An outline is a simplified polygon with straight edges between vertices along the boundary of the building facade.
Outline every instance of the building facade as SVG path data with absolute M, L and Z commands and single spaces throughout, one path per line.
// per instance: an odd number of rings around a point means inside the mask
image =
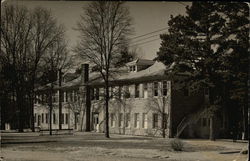
M 109 101 L 109 121 L 110 133 L 133 135 L 160 136 L 164 133 L 168 137 L 173 137 L 177 136 L 186 137 L 194 137 L 207 138 L 209 135 L 209 117 L 205 108 L 209 95 L 208 91 L 190 92 L 190 90 L 174 90 L 174 84 L 168 75 L 169 70 L 164 64 L 150 60 L 138 59 L 127 63 L 126 67 L 120 69 L 111 76 L 109 91 L 110 100 Z M 51 114 L 52 126 L 53 129 L 73 129 L 81 131 L 87 131 L 104 132 L 105 128 L 105 109 L 104 104 L 105 100 L 104 85 L 103 81 L 98 72 L 92 72 L 88 65 L 83 63 L 81 75 L 71 80 L 60 82 L 55 82 L 53 97 L 53 109 Z M 42 87 L 37 90 L 37 97 L 34 111 L 35 115 L 35 126 L 44 129 L 49 129 L 50 110 L 46 98 L 46 93 L 49 87 Z M 218 131 L 223 131 L 226 127 L 226 118 L 224 115 L 219 117 L 216 124 L 221 124 Z

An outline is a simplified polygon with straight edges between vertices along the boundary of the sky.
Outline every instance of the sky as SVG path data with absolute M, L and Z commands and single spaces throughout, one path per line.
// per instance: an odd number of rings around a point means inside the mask
M 151 59 L 156 58 L 156 54 L 159 49 L 161 41 L 159 37 L 159 34 L 167 32 L 168 22 L 170 19 L 170 15 L 174 15 L 174 16 L 179 14 L 184 15 L 186 10 L 184 6 L 192 4 L 189 2 L 175 2 L 159 1 L 155 2 L 151 1 L 129 1 L 124 4 L 128 6 L 130 11 L 130 15 L 133 19 L 133 23 L 134 33 L 132 36 L 132 38 L 139 36 L 159 30 L 164 29 L 164 30 L 136 39 L 132 39 L 131 44 L 131 50 L 136 50 L 138 58 Z M 68 40 L 70 47 L 74 47 L 78 40 L 78 31 L 74 30 L 76 26 L 77 21 L 80 19 L 80 15 L 84 13 L 83 8 L 85 6 L 92 1 L 53 1 L 21 0 L 5 0 L 4 4 L 5 3 L 12 3 L 25 6 L 29 8 L 33 8 L 38 6 L 47 8 L 51 10 L 52 14 L 58 21 L 60 23 L 64 25 L 66 29 L 66 37 Z

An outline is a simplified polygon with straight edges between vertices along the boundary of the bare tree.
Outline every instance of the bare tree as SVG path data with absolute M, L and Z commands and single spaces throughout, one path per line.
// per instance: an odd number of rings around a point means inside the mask
M 49 111 L 50 117 L 49 122 L 50 126 L 49 127 L 50 131 L 50 135 L 52 135 L 52 121 L 53 101 L 53 97 L 55 82 L 57 78 L 57 73 L 70 67 L 71 63 L 71 58 L 67 50 L 67 45 L 64 39 L 64 34 L 61 35 L 61 36 L 54 44 L 50 45 L 48 49 L 42 58 L 42 63 L 43 61 L 44 67 L 42 68 L 46 69 L 49 82 L 50 82 L 50 89 L 48 94 L 49 96 L 49 103 L 48 101 L 49 107 Z M 60 94 L 59 95 L 59 102 L 61 101 Z M 61 124 L 61 119 L 59 119 L 59 124 Z M 61 113 L 59 113 L 59 118 L 61 117 Z
M 123 2 L 105 1 L 94 1 L 89 4 L 85 10 L 85 14 L 81 16 L 81 20 L 77 24 L 77 29 L 80 33 L 80 41 L 75 49 L 75 52 L 79 53 L 82 57 L 87 59 L 94 63 L 97 67 L 105 83 L 105 116 L 106 120 L 105 127 L 105 136 L 109 139 L 109 109 L 109 82 L 111 74 L 110 70 L 115 62 L 119 56 L 120 47 L 128 43 L 127 36 L 132 32 L 131 23 L 131 18 L 129 15 L 129 11 L 127 7 L 125 7 Z
M 82 116 L 79 118 L 81 119 L 80 124 L 80 131 L 84 130 L 83 129 L 83 124 L 84 114 L 86 111 L 86 109 L 84 105 L 84 99 L 82 97 L 83 94 L 79 89 L 78 92 L 74 93 L 76 96 L 75 98 L 78 100 L 68 100 L 68 106 L 70 110 L 74 113 L 74 118 L 75 128 L 77 128 L 77 122 L 76 120 L 78 119 L 78 115 Z
M 4 56 L 7 61 L 3 62 L 7 67 L 13 75 L 11 76 L 7 76 L 10 81 L 12 82 L 13 90 L 15 94 L 18 107 L 19 127 L 19 131 L 23 131 L 25 121 L 27 125 L 27 118 L 29 118 L 29 125 L 34 132 L 34 117 L 33 113 L 34 105 L 34 94 L 35 84 L 39 82 L 37 76 L 44 68 L 44 62 L 40 60 L 45 56 L 46 52 L 51 46 L 60 41 L 61 41 L 64 33 L 63 28 L 57 24 L 50 11 L 39 7 L 33 10 L 29 10 L 22 6 L 7 5 L 3 8 L 3 12 L 1 15 L 1 52 Z
M 163 83 L 161 83 L 161 85 L 158 91 L 159 92 L 157 97 L 152 97 L 148 99 L 149 107 L 148 105 L 149 110 L 150 110 L 157 113 L 158 114 L 160 114 L 161 122 L 161 127 L 158 128 L 159 131 L 160 129 L 163 138 L 167 137 L 166 136 L 166 131 L 169 127 L 169 122 L 168 122 L 170 114 L 170 91 L 171 90 L 167 89 L 167 81 L 165 81 L 166 83 L 166 87 L 163 87 Z
M 29 83 L 28 81 L 29 71 L 31 63 L 32 53 L 29 52 L 31 39 L 31 32 L 33 21 L 29 18 L 30 14 L 28 10 L 24 7 L 18 8 L 20 7 L 10 5 L 3 7 L 3 11 L 1 15 L 1 54 L 5 61 L 1 61 L 2 65 L 7 69 L 9 74 L 7 74 L 5 78 L 10 82 L 11 88 L 9 89 L 15 98 L 15 103 L 17 106 L 17 111 L 16 111 L 18 119 L 18 127 L 20 132 L 22 132 L 25 125 L 25 117 L 27 116 L 24 112 L 29 110 L 24 108 L 26 108 L 26 98 L 28 91 L 26 87 Z

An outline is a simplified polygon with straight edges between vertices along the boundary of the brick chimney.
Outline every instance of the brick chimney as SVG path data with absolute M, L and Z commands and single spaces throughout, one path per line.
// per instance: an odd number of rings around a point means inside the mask
M 84 97 L 86 110 L 85 117 L 85 131 L 91 131 L 91 127 L 90 123 L 91 125 L 90 119 L 91 113 L 91 109 L 90 92 L 90 86 L 86 84 L 89 80 L 89 64 L 82 64 L 81 67 L 81 83 L 83 84 L 83 88 L 82 88 L 84 95 L 83 95 L 85 98 Z
M 81 72 L 81 82 L 85 84 L 86 83 L 89 81 L 89 64 L 82 64 L 81 67 L 82 71 Z

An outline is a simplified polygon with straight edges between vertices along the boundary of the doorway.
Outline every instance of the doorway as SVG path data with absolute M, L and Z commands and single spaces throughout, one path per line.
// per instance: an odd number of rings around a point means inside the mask
M 93 129 L 95 132 L 99 132 L 99 113 L 95 113 L 97 112 L 93 113 L 92 122 L 93 120 Z

